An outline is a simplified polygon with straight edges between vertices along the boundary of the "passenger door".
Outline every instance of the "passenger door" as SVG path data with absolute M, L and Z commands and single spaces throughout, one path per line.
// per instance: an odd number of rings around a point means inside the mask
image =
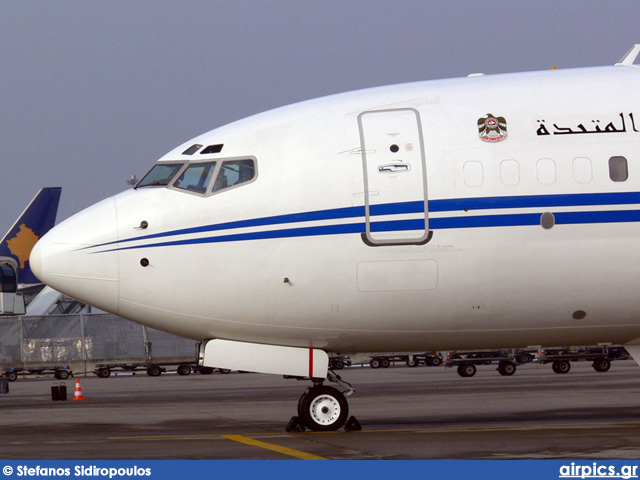
M 396 109 L 374 110 L 363 112 L 358 117 L 364 177 L 366 233 L 362 236 L 366 244 L 373 246 L 411 244 L 425 244 L 429 239 L 427 181 L 423 138 L 419 111 L 412 108 L 400 108 Z

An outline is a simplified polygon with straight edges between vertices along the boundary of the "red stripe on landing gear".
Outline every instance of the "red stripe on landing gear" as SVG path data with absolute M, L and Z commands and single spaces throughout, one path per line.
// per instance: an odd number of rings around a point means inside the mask
M 312 378 L 313 378 L 313 350 L 311 347 L 309 350 L 309 377 Z

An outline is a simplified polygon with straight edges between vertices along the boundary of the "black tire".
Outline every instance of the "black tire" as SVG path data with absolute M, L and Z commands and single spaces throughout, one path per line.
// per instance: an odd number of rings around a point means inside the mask
M 384 358 L 384 357 L 380 359 L 380 364 L 381 368 L 388 368 L 390 365 L 390 361 L 388 358 Z
M 304 399 L 311 389 L 311 387 L 310 387 L 303 393 L 299 399 L 297 407 L 298 418 L 302 419 L 302 411 Z
M 380 368 L 381 363 L 379 358 L 372 358 L 370 361 L 370 367 L 374 369 Z
M 598 372 L 602 372 L 600 373 L 606 372 L 610 369 L 611 365 L 611 361 L 607 358 L 603 357 L 597 359 L 593 361 L 592 367 Z
M 147 375 L 154 377 L 160 376 L 162 372 L 161 368 L 157 365 L 152 365 L 147 368 Z
M 178 374 L 183 376 L 188 375 L 191 373 L 191 369 L 190 365 L 184 364 L 178 366 L 177 371 Z
M 501 361 L 499 364 L 498 371 L 501 375 L 505 376 L 509 376 L 513 375 L 516 371 L 516 366 L 514 363 L 506 361 Z
M 348 416 L 348 404 L 346 399 L 342 393 L 333 387 L 323 386 L 315 386 L 308 390 L 300 399 L 298 405 L 298 416 L 307 428 L 314 431 L 334 431 L 342 427 L 346 421 Z
M 472 377 L 475 375 L 476 371 L 476 367 L 473 363 L 469 362 L 465 362 L 465 363 L 460 364 L 457 369 L 458 374 L 462 377 L 467 378 Z
M 418 366 L 419 365 L 419 361 L 417 358 L 413 357 L 408 357 L 406 361 L 406 365 L 409 367 L 413 368 Z
M 8 380 L 8 381 L 12 382 L 17 380 L 18 376 L 16 372 L 9 372 L 5 375 Z
M 532 362 L 533 358 L 532 354 L 526 353 L 521 353 L 516 356 L 516 362 L 520 364 L 528 363 Z
M 97 376 L 100 378 L 107 378 L 110 376 L 111 372 L 109 368 L 105 367 L 102 367 L 97 370 Z
M 230 374 L 231 372 L 231 370 L 230 369 L 222 368 L 218 368 L 218 372 L 221 374 Z
M 560 374 L 565 374 L 569 372 L 571 368 L 570 362 L 567 360 L 555 360 L 553 363 L 552 367 L 555 373 Z
M 55 378 L 60 380 L 64 380 L 68 378 L 69 376 L 69 372 L 66 370 L 56 370 L 54 374 Z
M 214 368 L 212 367 L 206 367 L 202 366 L 198 368 L 199 373 L 206 375 L 208 375 L 213 374 L 214 370 Z
M 442 364 L 442 359 L 438 356 L 429 357 L 431 358 L 431 366 L 438 366 Z
M 332 368 L 336 370 L 340 370 L 344 369 L 344 363 L 342 360 L 338 359 L 339 360 L 335 360 L 332 364 Z

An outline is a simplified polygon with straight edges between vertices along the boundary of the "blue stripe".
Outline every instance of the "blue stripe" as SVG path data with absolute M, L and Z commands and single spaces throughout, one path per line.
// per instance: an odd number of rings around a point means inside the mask
M 110 249 L 98 253 L 113 251 L 146 248 L 231 242 L 254 240 L 286 238 L 365 233 L 365 222 L 351 224 L 285 229 L 210 237 L 162 242 L 144 245 Z M 431 219 L 428 226 L 433 230 L 460 228 L 497 227 L 528 226 L 540 226 L 540 213 L 529 213 L 527 214 L 512 214 L 441 218 Z M 604 223 L 640 222 L 640 210 L 627 210 L 623 211 L 573 212 L 555 213 L 556 224 L 579 224 Z M 375 222 L 371 224 L 371 232 L 378 232 L 424 230 L 424 219 Z
M 556 207 L 611 205 L 624 205 L 640 203 L 640 192 L 622 192 L 617 193 L 570 194 L 499 197 L 483 197 L 463 199 L 437 200 L 429 202 L 429 211 L 434 212 L 463 210 L 467 208 L 471 210 L 498 209 L 523 208 Z
M 555 213 L 556 224 L 565 224 L 610 223 L 635 222 L 640 222 L 640 210 L 631 210 L 629 211 L 605 211 L 583 212 L 567 212 Z
M 299 228 L 248 233 L 242 234 L 236 234 L 202 238 L 188 239 L 136 246 L 117 248 L 109 250 L 105 250 L 97 253 L 155 247 L 189 245 L 240 241 L 297 237 L 330 235 L 354 233 L 359 233 L 364 232 L 364 223 L 360 224 L 353 224 L 330 226 Z
M 439 218 L 429 219 L 429 225 L 430 229 L 435 230 L 441 229 L 464 228 L 493 227 L 520 226 L 540 225 L 540 214 L 532 213 L 534 214 L 517 214 L 495 215 L 461 217 Z
M 109 242 L 88 247 L 86 248 L 91 248 L 105 246 L 120 243 L 172 236 L 210 232 L 224 230 L 292 223 L 361 217 L 365 215 L 364 207 L 348 207 L 344 208 L 311 212 L 281 215 L 248 220 L 237 221 L 170 231 L 138 237 L 134 237 L 118 241 Z
M 571 194 L 497 197 L 485 197 L 433 200 L 428 202 L 429 212 L 465 211 L 503 209 L 555 207 L 640 204 L 640 192 Z M 144 240 L 233 229 L 305 222 L 365 217 L 365 207 L 359 206 L 282 215 L 203 226 L 176 230 L 104 243 L 87 247 L 92 248 Z M 370 216 L 419 213 L 424 212 L 424 203 L 420 201 L 374 205 L 370 207 Z M 499 225 L 481 225 L 482 220 L 477 220 L 480 224 L 468 226 L 501 226 Z M 429 225 L 437 224 L 439 219 L 431 219 Z M 520 225 L 530 225 L 531 223 L 516 223 Z M 455 227 L 439 227 L 443 228 L 457 228 Z

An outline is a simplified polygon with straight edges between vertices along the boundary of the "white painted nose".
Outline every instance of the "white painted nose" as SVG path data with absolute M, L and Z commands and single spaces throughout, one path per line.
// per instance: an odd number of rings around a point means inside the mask
M 38 241 L 31 252 L 30 265 L 33 272 L 40 280 L 56 290 L 80 301 L 109 312 L 118 314 L 118 282 L 119 278 L 118 253 L 115 249 L 117 240 L 117 218 L 114 198 L 111 197 L 88 208 L 73 216 L 56 226 Z

